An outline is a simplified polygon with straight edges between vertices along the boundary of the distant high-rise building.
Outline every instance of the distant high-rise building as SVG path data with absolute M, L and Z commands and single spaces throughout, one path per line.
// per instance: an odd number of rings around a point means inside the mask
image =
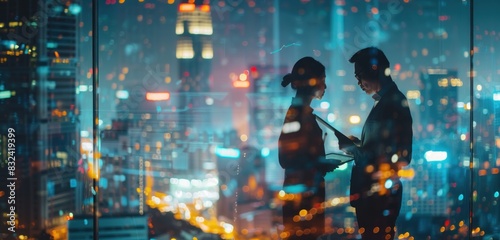
M 248 96 L 250 107 L 247 113 L 250 117 L 250 124 L 251 134 L 259 145 L 258 147 L 268 147 L 269 144 L 274 145 L 280 133 L 286 111 L 290 104 L 290 100 L 293 95 L 289 89 L 281 87 L 281 78 L 290 71 L 287 66 L 259 65 L 252 65 L 250 68 L 250 75 L 251 87 Z
M 79 137 L 78 104 L 76 100 L 76 90 L 78 62 L 77 40 L 78 36 L 77 27 L 81 7 L 78 0 L 40 1 L 33 0 L 25 1 L 5 0 L 0 2 L 0 105 L 2 145 L 2 161 L 8 161 L 4 156 L 8 140 L 7 129 L 15 129 L 15 145 L 11 154 L 15 159 L 15 170 L 10 176 L 15 180 L 15 205 L 5 206 L 8 195 L 0 196 L 1 211 L 15 207 L 16 219 L 16 233 L 33 237 L 43 229 L 53 229 L 55 234 L 61 233 L 57 229 L 65 226 L 67 217 L 76 210 L 75 191 L 76 186 L 75 167 L 80 154 Z M 2 189 L 6 186 L 6 179 L 2 178 Z M 2 233 L 8 228 L 2 227 Z
M 450 168 L 455 168 L 461 165 L 458 152 L 459 148 L 457 143 L 458 121 L 458 89 L 463 86 L 462 80 L 457 77 L 457 70 L 441 69 L 428 69 L 420 75 L 421 86 L 416 112 L 420 118 L 416 121 L 421 123 L 421 130 L 415 132 L 415 138 L 412 162 L 410 166 L 414 171 L 414 176 L 412 180 L 403 182 L 405 190 L 401 212 L 410 213 L 414 216 L 429 217 L 443 217 L 449 215 L 450 193 Z
M 499 156 L 500 150 L 500 100 L 500 91 L 497 91 L 493 93 L 493 100 L 494 104 L 493 108 L 494 112 L 494 120 L 493 126 L 495 139 L 495 143 L 493 159 L 500 159 L 500 154 Z
M 436 134 L 449 136 L 457 133 L 458 113 L 457 107 L 458 99 L 458 89 L 463 86 L 462 80 L 458 76 L 458 72 L 455 70 L 443 69 L 429 69 L 420 75 L 423 87 L 421 91 L 421 100 L 422 104 L 420 105 L 421 121 L 424 127 L 434 135 Z
M 211 66 L 213 55 L 212 36 L 213 30 L 210 6 L 208 1 L 184 1 L 179 4 L 176 28 L 177 40 L 176 57 L 178 61 L 179 77 L 181 82 L 178 90 L 179 96 L 179 121 L 183 128 L 187 129 L 195 127 L 210 127 L 210 112 L 207 108 L 207 98 L 204 94 L 210 91 L 209 79 L 211 72 Z

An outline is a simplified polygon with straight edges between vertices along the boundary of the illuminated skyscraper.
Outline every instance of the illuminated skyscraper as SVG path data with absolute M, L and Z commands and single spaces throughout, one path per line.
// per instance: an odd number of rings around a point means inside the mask
M 176 126 L 182 133 L 180 141 L 186 143 L 185 145 L 188 149 L 194 146 L 197 134 L 203 131 L 212 131 L 210 103 L 214 100 L 207 94 L 210 90 L 209 80 L 211 72 L 211 65 L 213 56 L 212 37 L 213 29 L 211 15 L 210 6 L 208 1 L 183 1 L 179 4 L 176 28 L 175 30 L 177 35 L 176 57 L 178 62 L 180 85 L 177 91 L 178 95 L 178 105 L 177 109 L 178 115 L 178 120 Z M 188 151 L 181 157 L 190 173 L 199 174 L 204 173 L 203 164 L 206 159 L 200 151 Z
M 78 107 L 76 99 L 77 63 L 78 54 L 76 44 L 78 19 L 81 8 L 78 1 L 66 0 L 50 1 L 25 1 L 5 0 L 0 2 L 0 97 L 1 131 L 2 136 L 7 133 L 7 128 L 15 129 L 15 171 L 14 175 L 16 183 L 15 197 L 16 217 L 16 233 L 35 237 L 41 229 L 53 229 L 55 234 L 62 234 L 57 228 L 63 226 L 68 218 L 75 210 L 75 189 L 76 185 L 75 172 L 76 161 L 79 157 L 79 134 Z M 7 204 L 7 195 L 2 194 L 0 198 L 1 204 Z M 11 207 L 1 205 L 2 211 Z M 7 185 L 2 181 L 2 187 Z M 8 228 L 2 227 L 2 232 Z M 2 156 L 2 161 L 7 159 Z
M 416 107 L 418 112 L 415 116 L 419 116 L 416 122 L 420 122 L 422 126 L 414 126 L 419 131 L 414 131 L 414 141 L 412 162 L 409 167 L 414 171 L 413 178 L 409 181 L 403 181 L 404 190 L 403 205 L 401 211 L 403 218 L 418 225 L 416 234 L 438 234 L 433 230 L 437 228 L 432 224 L 440 224 L 443 219 L 450 216 L 450 204 L 455 190 L 450 182 L 459 174 L 462 163 L 459 152 L 460 141 L 457 136 L 458 130 L 458 89 L 463 86 L 463 82 L 457 76 L 457 70 L 441 69 L 428 69 L 420 75 L 422 85 Z
M 213 30 L 210 7 L 208 1 L 185 1 L 179 5 L 176 28 L 176 33 L 178 37 L 177 43 L 176 56 L 179 66 L 179 77 L 181 81 L 179 89 L 179 121 L 185 129 L 196 127 L 209 127 L 211 123 L 206 121 L 210 119 L 210 111 L 207 110 L 207 98 L 206 93 L 210 91 L 209 79 L 211 71 L 211 64 L 213 56 L 212 37 Z
M 457 133 L 458 111 L 457 112 L 458 92 L 458 88 L 463 87 L 463 82 L 458 78 L 458 74 L 456 70 L 440 69 L 427 69 L 429 70 L 421 75 L 422 83 L 425 87 L 421 90 L 422 102 L 420 109 L 423 126 L 435 133 L 449 136 Z

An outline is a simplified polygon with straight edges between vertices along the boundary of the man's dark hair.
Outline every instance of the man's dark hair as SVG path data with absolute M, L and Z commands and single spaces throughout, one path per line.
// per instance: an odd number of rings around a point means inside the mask
M 362 49 L 355 53 L 348 61 L 355 64 L 355 68 L 357 72 L 354 74 L 358 75 L 373 79 L 378 77 L 385 73 L 385 69 L 390 68 L 390 64 L 388 60 L 383 51 L 375 47 L 369 47 Z

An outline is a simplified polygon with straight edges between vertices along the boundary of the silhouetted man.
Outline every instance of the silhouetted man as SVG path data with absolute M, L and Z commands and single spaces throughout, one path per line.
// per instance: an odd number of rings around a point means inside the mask
M 354 63 L 354 73 L 359 85 L 363 91 L 373 96 L 374 105 L 365 122 L 360 139 L 350 136 L 357 144 L 354 145 L 350 142 L 339 142 L 339 147 L 354 155 L 355 162 L 353 166 L 351 175 L 350 202 L 355 209 L 358 224 L 363 240 L 383 240 L 394 239 L 395 231 L 395 224 L 401 208 L 403 187 L 397 174 L 399 170 L 410 163 L 412 151 L 412 119 L 406 98 L 392 79 L 390 75 L 390 64 L 384 53 L 379 48 L 369 47 L 356 52 L 348 62 Z

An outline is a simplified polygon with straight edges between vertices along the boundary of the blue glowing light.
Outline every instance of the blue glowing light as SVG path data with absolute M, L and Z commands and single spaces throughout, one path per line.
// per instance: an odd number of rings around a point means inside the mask
M 68 9 L 69 9 L 70 13 L 74 15 L 76 15 L 80 13 L 82 9 L 82 7 L 80 5 L 76 4 L 71 4 Z
M 240 157 L 240 153 L 239 149 L 229 148 L 225 148 L 217 147 L 215 150 L 215 154 L 220 157 L 231 158 L 238 158 Z
M 325 101 L 324 101 L 320 103 L 320 107 L 323 109 L 329 109 L 330 107 L 330 103 Z
M 443 196 L 444 194 L 444 190 L 443 189 L 439 189 L 437 193 L 437 196 Z
M 426 161 L 430 162 L 443 161 L 447 159 L 447 152 L 445 151 L 427 151 L 426 153 L 425 151 L 424 157 L 426 160 Z
M 0 91 L 0 99 L 4 99 L 12 97 L 11 96 L 11 91 Z
M 128 204 L 128 200 L 125 196 L 121 196 L 121 200 L 120 198 L 121 204 L 123 206 L 127 206 Z
M 392 188 L 393 184 L 393 181 L 390 179 L 388 179 L 385 183 L 385 185 L 384 185 L 386 189 L 388 189 Z
M 416 98 L 418 99 L 415 99 L 415 103 L 416 105 L 420 105 L 421 103 L 421 102 L 420 98 Z
M 493 96 L 493 100 L 496 101 L 500 101 L 500 92 L 496 92 L 498 93 L 494 93 Z
M 306 187 L 304 184 L 296 184 L 294 185 L 284 186 L 283 189 L 286 193 L 291 193 L 293 194 L 305 192 L 307 188 Z
M 383 216 L 389 216 L 390 212 L 389 210 L 384 210 L 383 212 Z
M 424 190 L 417 190 L 417 196 L 422 197 L 424 192 L 422 191 Z
M 108 179 L 106 178 L 100 178 L 99 182 L 99 186 L 104 189 L 107 189 L 108 187 Z
M 261 149 L 261 155 L 262 157 L 266 157 L 269 156 L 270 152 L 270 149 L 266 147 L 265 147 Z
M 497 198 L 498 198 L 500 194 L 499 195 L 499 191 L 497 191 L 494 193 L 494 197 Z
M 461 193 L 458 197 L 458 200 L 461 201 L 464 199 L 464 195 L 462 194 Z
M 118 90 L 116 93 L 116 97 L 119 99 L 128 99 L 129 97 L 129 92 L 126 90 Z
M 47 42 L 46 45 L 47 48 L 57 48 L 58 46 L 59 45 L 55 42 Z
M 77 182 L 76 179 L 70 179 L 70 186 L 71 188 L 75 188 L 77 186 Z

